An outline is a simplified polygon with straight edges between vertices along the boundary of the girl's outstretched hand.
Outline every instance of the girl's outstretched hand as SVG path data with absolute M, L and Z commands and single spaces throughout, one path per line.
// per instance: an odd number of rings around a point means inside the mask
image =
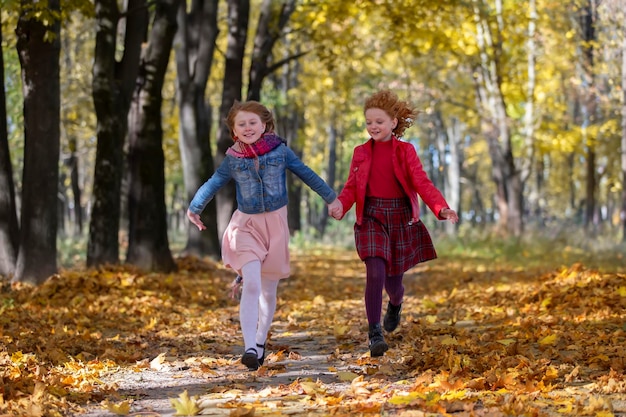
M 341 202 L 337 199 L 336 198 L 333 202 L 328 205 L 328 211 L 329 215 L 338 220 L 342 218 L 343 212 L 343 206 Z
M 201 231 L 206 229 L 206 227 L 202 221 L 199 214 L 192 213 L 189 209 L 187 212 L 187 216 L 192 223 Z
M 455 223 L 457 223 L 459 219 L 457 214 L 454 210 L 447 208 L 445 208 L 440 211 L 440 217 L 449 221 L 454 224 Z

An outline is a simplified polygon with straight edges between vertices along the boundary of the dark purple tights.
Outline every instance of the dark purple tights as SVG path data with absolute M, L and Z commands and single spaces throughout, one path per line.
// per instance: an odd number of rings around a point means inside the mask
M 380 323 L 381 319 L 381 315 L 383 294 L 383 289 L 387 292 L 390 302 L 396 306 L 402 303 L 404 292 L 404 287 L 402 283 L 403 274 L 391 276 L 387 276 L 386 271 L 386 260 L 376 257 L 365 258 L 366 273 L 365 304 L 368 324 L 373 324 Z

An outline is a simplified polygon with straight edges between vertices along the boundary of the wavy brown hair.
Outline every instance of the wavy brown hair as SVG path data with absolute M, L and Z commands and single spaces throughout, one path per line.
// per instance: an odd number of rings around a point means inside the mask
M 229 129 L 232 138 L 235 139 L 234 130 L 234 120 L 237 114 L 241 111 L 249 112 L 257 114 L 265 125 L 265 132 L 274 132 L 274 118 L 272 112 L 267 107 L 256 101 L 251 100 L 245 102 L 235 101 L 228 114 L 225 120 L 225 122 Z
M 398 122 L 396 127 L 393 129 L 393 133 L 398 137 L 402 137 L 406 129 L 413 125 L 415 119 L 419 112 L 411 106 L 408 102 L 400 100 L 396 94 L 389 90 L 382 90 L 370 96 L 365 102 L 364 112 L 372 108 L 381 109 L 392 118 L 397 118 Z

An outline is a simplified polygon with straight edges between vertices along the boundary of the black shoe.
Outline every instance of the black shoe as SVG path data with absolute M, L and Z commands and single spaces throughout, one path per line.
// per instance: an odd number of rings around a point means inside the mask
M 402 304 L 395 306 L 389 302 L 388 303 L 387 310 L 384 319 L 383 326 L 385 331 L 390 332 L 395 330 L 399 324 L 401 316 Z
M 369 348 L 371 357 L 378 357 L 383 355 L 388 349 L 388 344 L 385 342 L 380 324 L 381 323 L 377 323 L 369 326 L 369 331 L 368 335 L 369 339 Z
M 241 362 L 248 367 L 248 370 L 256 370 L 258 369 L 260 365 L 258 357 L 258 353 L 256 349 L 254 348 L 248 348 L 242 357 Z
M 263 354 L 261 358 L 258 358 L 258 361 L 261 366 L 263 365 L 266 354 L 265 343 L 262 345 L 257 343 L 256 346 L 259 348 L 263 348 Z M 258 355 L 258 352 L 257 353 Z

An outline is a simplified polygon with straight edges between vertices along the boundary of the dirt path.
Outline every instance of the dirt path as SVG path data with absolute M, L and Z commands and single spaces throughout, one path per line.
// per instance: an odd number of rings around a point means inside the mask
M 227 416 L 232 413 L 234 399 L 244 410 L 246 405 L 261 402 L 265 408 L 280 407 L 281 414 L 323 414 L 323 410 L 308 409 L 299 401 L 309 395 L 305 392 L 291 396 L 286 400 L 284 394 L 272 396 L 272 387 L 286 386 L 298 381 L 309 382 L 328 390 L 344 391 L 350 386 L 350 382 L 341 381 L 338 376 L 341 372 L 362 371 L 347 364 L 345 360 L 326 350 L 337 343 L 332 335 L 312 336 L 310 332 L 293 333 L 280 331 L 286 324 L 279 322 L 273 325 L 274 334 L 264 366 L 255 372 L 247 371 L 239 361 L 240 354 L 234 351 L 225 357 L 228 362 L 215 369 L 208 370 L 200 364 L 166 360 L 158 366 L 144 369 L 139 372 L 125 371 L 105 377 L 105 382 L 117 384 L 120 399 L 132 399 L 131 415 L 152 416 L 174 416 L 176 412 L 171 403 L 171 399 L 176 399 L 185 391 L 192 397 L 196 397 L 198 405 L 202 408 L 201 415 Z M 92 405 L 84 413 L 75 415 L 86 417 L 108 417 L 116 415 L 100 405 Z M 356 353 L 365 355 L 366 351 Z

